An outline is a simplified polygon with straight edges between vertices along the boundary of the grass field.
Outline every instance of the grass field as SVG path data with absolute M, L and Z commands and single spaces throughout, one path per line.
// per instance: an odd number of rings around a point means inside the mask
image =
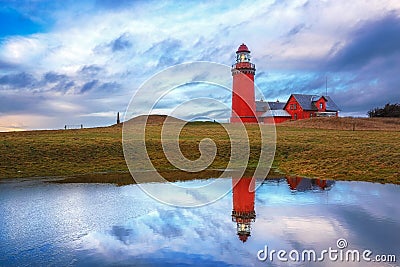
M 306 121 L 291 122 L 276 126 L 277 136 L 276 154 L 273 166 L 281 172 L 286 174 L 327 179 L 367 181 L 400 184 L 400 120 L 323 118 Z M 123 155 L 121 140 L 122 127 L 119 125 L 110 127 L 74 130 L 13 132 L 0 133 L 0 178 L 38 177 L 57 176 L 66 177 L 66 181 L 95 182 L 112 182 L 123 184 L 131 182 Z M 203 138 L 208 137 L 216 142 L 218 150 L 217 155 L 209 170 L 198 175 L 198 177 L 215 177 L 217 169 L 226 168 L 230 155 L 230 144 L 228 136 L 222 126 L 212 123 L 192 123 L 185 126 L 180 136 L 180 146 L 183 154 L 190 159 L 195 159 L 200 156 L 198 145 Z M 159 137 L 161 122 L 156 119 L 146 129 L 146 146 L 153 163 L 159 171 L 169 174 L 171 180 L 195 176 L 182 173 L 171 172 L 173 167 L 164 156 Z M 250 172 L 258 163 L 260 140 L 257 125 L 248 125 L 247 129 L 251 138 L 251 151 L 248 171 Z

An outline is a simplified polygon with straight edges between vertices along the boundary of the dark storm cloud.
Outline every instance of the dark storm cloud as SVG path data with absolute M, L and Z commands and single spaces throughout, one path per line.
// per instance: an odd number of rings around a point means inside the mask
M 393 13 L 377 21 L 369 21 L 363 24 L 350 35 L 351 41 L 344 47 L 335 54 L 329 64 L 328 68 L 335 70 L 349 70 L 358 69 L 374 60 L 374 59 L 388 57 L 392 55 L 400 53 L 400 18 Z
M 0 77 L 0 85 L 3 85 L 8 86 L 14 88 L 28 89 L 33 87 L 37 84 L 37 80 L 30 74 L 25 72 L 20 72 L 20 73 L 4 75 Z
M 366 113 L 369 110 L 377 106 L 381 106 L 387 103 L 400 103 L 400 78 L 397 71 L 400 67 L 400 18 L 393 13 L 379 20 L 369 21 L 363 24 L 350 36 L 352 41 L 338 51 L 328 63 L 327 69 L 335 71 L 331 74 L 339 81 L 331 85 L 335 88 L 344 88 L 344 89 L 332 91 L 332 95 L 343 111 Z M 343 78 L 347 75 L 352 78 Z M 340 46 L 339 43 L 334 46 Z
M 376 84 L 371 84 L 367 82 L 363 83 L 356 80 L 350 81 L 347 85 L 348 89 L 334 92 L 331 94 L 336 102 L 337 102 L 343 111 L 354 112 L 360 112 L 364 115 L 366 115 L 366 112 L 371 109 L 379 106 L 380 107 L 388 103 L 400 103 L 400 93 L 397 88 L 400 83 L 400 79 L 398 78 L 396 79 L 397 85 L 392 84 L 396 81 L 377 81 Z
M 358 27 L 348 35 L 347 40 L 341 40 L 334 43 L 329 53 L 330 59 L 323 58 L 312 60 L 311 65 L 305 60 L 298 66 L 304 71 L 308 69 L 314 71 L 302 73 L 294 72 L 284 74 L 281 79 L 270 80 L 269 74 L 260 73 L 257 77 L 257 84 L 264 93 L 267 99 L 272 99 L 279 96 L 289 95 L 293 93 L 314 94 L 325 94 L 325 80 L 328 76 L 328 94 L 331 95 L 343 112 L 354 112 L 364 116 L 368 110 L 377 106 L 381 106 L 388 102 L 393 103 L 400 103 L 400 79 L 398 72 L 400 65 L 400 18 L 393 13 L 389 13 L 385 17 L 360 23 Z M 304 29 L 304 26 L 298 25 L 290 30 L 288 34 L 295 34 Z

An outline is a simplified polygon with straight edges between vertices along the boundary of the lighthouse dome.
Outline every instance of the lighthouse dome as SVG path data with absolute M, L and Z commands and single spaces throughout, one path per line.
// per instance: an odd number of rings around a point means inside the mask
M 235 52 L 237 53 L 246 52 L 250 53 L 250 52 L 247 46 L 243 43 L 239 46 L 239 47 L 237 51 Z

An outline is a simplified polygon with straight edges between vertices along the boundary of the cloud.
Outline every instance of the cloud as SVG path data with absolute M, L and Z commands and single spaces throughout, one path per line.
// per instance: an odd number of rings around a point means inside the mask
M 1 60 L 0 61 L 0 70 L 3 71 L 9 70 L 11 69 L 15 69 L 17 66 L 16 65 L 9 62 L 8 62 Z
M 92 81 L 85 83 L 82 87 L 80 91 L 80 93 L 84 93 L 88 91 L 93 89 L 98 83 L 100 81 L 96 80 L 92 80 Z
M 45 73 L 43 78 L 46 82 L 50 83 L 54 83 L 58 82 L 63 81 L 67 78 L 67 76 L 63 74 L 59 74 L 54 72 L 48 72 L 46 73 Z
M 103 68 L 97 65 L 85 65 L 81 68 L 80 72 L 81 74 L 86 75 L 92 76 L 96 75 L 103 70 Z
M 364 113 L 372 106 L 376 106 L 388 100 L 395 102 L 400 97 L 395 88 L 399 83 L 396 73 L 399 68 L 399 2 L 333 1 L 310 0 L 306 1 L 256 1 L 252 3 L 215 1 L 211 3 L 196 3 L 111 1 L 106 0 L 78 2 L 72 1 L 63 2 L 43 0 L 26 3 L 10 1 L 2 2 L 5 9 L 14 11 L 41 28 L 19 33 L 19 35 L 8 33 L 0 40 L 0 97 L 6 96 L 10 91 L 21 92 L 36 100 L 34 94 L 44 98 L 68 102 L 70 96 L 75 96 L 74 101 L 85 103 L 87 114 L 125 109 L 128 101 L 142 83 L 164 68 L 180 63 L 199 60 L 217 62 L 230 65 L 235 61 L 235 51 L 240 43 L 245 42 L 250 48 L 257 71 L 256 80 L 267 99 L 285 99 L 292 93 L 324 93 L 324 77 L 328 76 L 330 92 L 343 111 Z M 31 111 L 38 112 L 36 105 L 32 102 Z M 76 120 L 86 118 L 76 112 Z M 170 102 L 170 106 L 179 103 L 180 99 Z M 11 108 L 6 113 L 17 112 L 16 108 Z M 27 101 L 20 93 L 16 98 Z M 186 99 L 187 94 L 178 95 Z M 102 124 L 110 122 L 104 118 Z M 30 109 L 27 105 L 20 110 Z M 217 99 L 221 96 L 210 94 Z M 356 98 L 352 103 L 349 99 Z
M 120 84 L 116 82 L 107 82 L 105 83 L 104 83 L 99 86 L 98 87 L 98 91 L 101 91 L 105 93 L 111 93 L 120 90 L 122 88 L 121 84 Z
M 370 249 L 377 253 L 388 253 L 387 248 L 398 247 L 399 242 L 396 234 L 399 230 L 399 211 L 397 207 L 398 189 L 395 185 L 380 185 L 368 183 L 357 184 L 346 182 L 336 183 L 329 192 L 314 192 L 310 191 L 299 194 L 290 192 L 287 182 L 278 181 L 264 181 L 256 191 L 255 202 L 256 219 L 251 224 L 251 235 L 245 245 L 237 238 L 236 223 L 232 221 L 232 193 L 209 205 L 193 209 L 175 208 L 146 198 L 144 193 L 137 187 L 124 188 L 125 192 L 141 204 L 139 208 L 131 205 L 122 198 L 121 203 L 126 205 L 128 217 L 125 222 L 120 217 L 118 226 L 109 225 L 109 231 L 100 226 L 82 237 L 82 259 L 87 261 L 95 257 L 100 263 L 109 261 L 109 265 L 131 262 L 139 263 L 141 259 L 146 259 L 146 265 L 163 265 L 167 262 L 184 265 L 189 259 L 195 264 L 210 262 L 210 266 L 229 265 L 236 265 L 240 266 L 260 263 L 254 254 L 266 245 L 271 249 L 299 250 L 310 249 L 321 251 L 330 247 L 336 247 L 337 238 L 346 238 L 351 249 Z M 99 206 L 99 214 L 106 218 L 110 217 L 115 221 L 115 212 L 108 211 L 106 207 Z M 164 185 L 154 184 L 161 192 L 169 194 Z M 231 186 L 233 181 L 224 178 L 220 185 Z M 174 197 L 187 198 L 186 193 L 178 194 Z M 318 203 L 326 203 L 322 209 Z M 211 261 L 219 260 L 219 265 Z M 158 264 L 151 262 L 155 258 Z M 371 201 L 377 202 L 371 206 Z M 384 227 L 379 227 L 380 221 Z M 372 233 L 376 227 L 380 228 Z M 233 258 L 232 255 L 241 255 Z M 187 184 L 191 186 L 199 184 Z
M 13 88 L 18 88 L 27 89 L 31 88 L 37 84 L 37 81 L 32 75 L 25 72 L 20 72 L 20 73 L 4 75 L 0 77 L 0 85 L 1 85 Z
M 133 1 L 127 0 L 121 0 L 117 1 L 109 0 L 95 0 L 95 6 L 101 8 L 107 9 L 108 10 L 112 10 L 116 9 L 116 10 L 124 8 L 128 8 L 132 6 L 134 3 Z
M 0 132 L 5 131 L 19 131 L 28 130 L 33 128 L 40 129 L 48 129 L 50 125 L 56 125 L 57 119 L 51 118 L 47 116 L 43 115 L 37 115 L 33 114 L 29 113 L 23 113 L 11 115 L 4 115 L 0 116 Z M 54 127 L 59 129 L 63 127 L 61 125 L 58 127 Z
M 45 99 L 42 97 L 33 96 L 29 94 L 23 94 L 17 92 L 13 93 L 7 93 L 6 95 L 4 92 L 0 98 L 0 114 L 17 114 L 26 113 L 37 114 L 36 110 L 38 110 Z
M 328 67 L 335 70 L 350 70 L 355 69 L 357 70 L 377 59 L 389 57 L 400 54 L 400 16 L 393 12 L 378 20 L 374 20 L 365 22 L 353 32 L 351 34 L 352 38 L 343 48 L 338 51 L 328 63 Z
M 297 34 L 302 31 L 305 27 L 306 25 L 303 23 L 301 23 L 297 25 L 292 28 L 287 34 L 288 36 L 292 36 Z
M 116 39 L 111 42 L 110 45 L 113 52 L 121 51 L 127 49 L 131 48 L 132 46 L 132 44 L 128 38 L 126 34 L 123 34 Z
M 175 238 L 183 236 L 183 230 L 181 224 L 186 222 L 184 217 L 181 212 L 177 211 L 167 210 L 158 210 L 158 216 L 155 217 L 147 222 L 150 229 L 152 229 L 155 234 L 167 238 Z
M 175 39 L 169 39 L 169 38 L 156 43 L 147 50 L 144 54 L 160 55 L 156 66 L 157 68 L 170 66 L 182 63 L 184 56 L 186 52 L 181 50 L 182 48 L 182 41 Z

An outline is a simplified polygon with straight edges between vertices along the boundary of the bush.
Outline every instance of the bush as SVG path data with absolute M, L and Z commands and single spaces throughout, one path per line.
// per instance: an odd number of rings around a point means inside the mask
M 400 117 L 400 104 L 392 104 L 388 103 L 382 108 L 376 108 L 372 109 L 367 113 L 369 117 Z

